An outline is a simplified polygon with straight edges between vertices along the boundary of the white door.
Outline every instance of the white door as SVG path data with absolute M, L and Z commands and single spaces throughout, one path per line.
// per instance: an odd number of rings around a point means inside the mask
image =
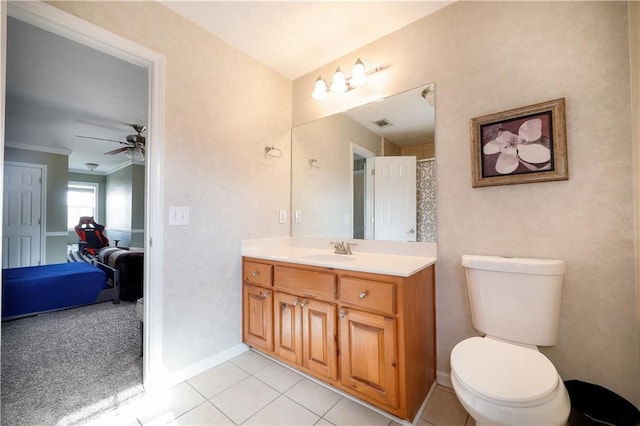
M 3 219 L 2 258 L 2 268 L 8 268 L 39 265 L 41 261 L 41 229 L 42 169 L 37 167 L 10 165 L 5 162 L 4 173 Z
M 375 157 L 374 184 L 375 188 L 374 215 L 374 239 L 379 240 L 416 241 L 416 156 L 391 156 L 389 157 Z

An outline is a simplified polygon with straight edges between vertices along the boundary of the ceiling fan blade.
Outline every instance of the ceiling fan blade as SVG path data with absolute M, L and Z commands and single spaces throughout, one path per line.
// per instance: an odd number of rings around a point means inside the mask
M 76 135 L 76 137 L 90 139 L 106 141 L 112 142 L 129 145 L 129 143 L 127 142 L 120 141 L 116 140 L 101 138 L 85 136 L 80 135 Z
M 129 147 L 124 147 L 120 148 L 110 151 L 103 153 L 106 155 L 114 155 L 119 153 L 124 152 L 130 149 Z

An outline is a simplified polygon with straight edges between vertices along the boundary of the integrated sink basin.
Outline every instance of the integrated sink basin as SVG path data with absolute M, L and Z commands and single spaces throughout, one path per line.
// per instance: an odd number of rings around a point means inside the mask
M 298 257 L 298 259 L 312 261 L 325 261 L 330 262 L 339 261 L 337 262 L 344 261 L 352 261 L 356 259 L 351 255 L 329 254 L 308 254 L 310 255 L 305 255 Z

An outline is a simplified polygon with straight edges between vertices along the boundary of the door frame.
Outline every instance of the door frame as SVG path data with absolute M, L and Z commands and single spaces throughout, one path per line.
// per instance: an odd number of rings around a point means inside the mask
M 162 387 L 164 382 L 162 367 L 163 363 L 162 354 L 163 246 L 163 220 L 164 214 L 163 203 L 162 156 L 164 141 L 164 85 L 165 57 L 158 53 L 98 26 L 41 1 L 9 2 L 2 2 L 0 31 L 2 39 L 1 90 L 0 115 L 2 119 L 0 137 L 0 147 L 3 155 L 4 147 L 5 90 L 6 80 L 6 19 L 7 15 L 83 44 L 89 47 L 147 69 L 149 87 L 148 138 L 154 142 L 146 149 L 145 186 L 145 244 L 144 281 L 143 285 L 144 297 L 143 386 L 148 390 Z
M 2 168 L 3 176 L 4 176 L 4 165 L 19 167 L 32 168 L 41 169 L 40 211 L 40 245 L 39 249 L 40 255 L 40 264 L 46 264 L 46 234 L 45 230 L 47 221 L 46 212 L 47 190 L 46 192 L 47 178 L 47 164 L 38 164 L 13 161 L 3 162 Z M 4 186 L 4 179 L 3 181 L 3 188 Z M 1 203 L 0 206 L 4 206 Z M 0 252 L 2 250 L 0 246 Z
M 351 207 L 354 203 L 354 157 L 356 154 L 366 159 L 365 182 L 366 187 L 365 196 L 365 219 L 364 217 L 365 225 L 364 240 L 374 239 L 373 207 L 374 203 L 374 194 L 373 165 L 373 160 L 377 154 L 355 143 L 351 142 L 350 175 L 351 201 Z M 354 215 L 352 211 L 350 228 L 351 232 L 351 238 L 353 238 L 353 227 Z

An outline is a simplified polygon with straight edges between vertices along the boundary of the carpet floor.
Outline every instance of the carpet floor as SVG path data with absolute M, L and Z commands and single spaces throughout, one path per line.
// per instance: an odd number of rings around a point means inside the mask
M 104 303 L 44 314 L 2 323 L 1 338 L 1 422 L 3 426 L 58 425 L 85 424 L 105 413 L 115 409 L 142 394 L 142 358 L 140 354 L 140 333 L 135 303 L 122 302 L 118 305 Z

